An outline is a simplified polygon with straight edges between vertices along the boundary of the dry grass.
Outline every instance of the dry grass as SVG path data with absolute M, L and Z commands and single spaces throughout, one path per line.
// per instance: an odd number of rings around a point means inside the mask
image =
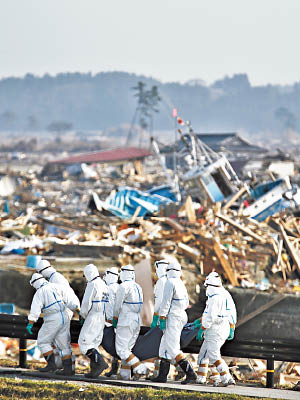
M 78 385 L 67 383 L 38 381 L 7 378 L 0 378 L 0 400 L 17 399 L 36 399 L 75 400 L 79 399 L 92 400 L 157 400 L 161 399 L 168 400 L 194 400 L 198 399 L 205 400 L 212 400 L 216 399 L 221 400 L 249 400 L 251 399 L 247 397 L 225 394 L 200 393 L 170 390 L 158 390 L 150 388 L 134 388 L 130 389 L 126 388 L 113 387 L 90 384 Z M 251 400 L 254 400 L 253 396 Z

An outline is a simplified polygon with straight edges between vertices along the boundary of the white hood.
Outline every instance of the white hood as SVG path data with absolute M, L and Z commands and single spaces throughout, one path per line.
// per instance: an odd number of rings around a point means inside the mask
M 178 263 L 170 263 L 167 267 L 167 277 L 168 279 L 173 278 L 180 278 L 181 276 L 181 265 Z
M 108 285 L 119 282 L 118 281 L 119 274 L 118 272 L 118 268 L 116 267 L 112 267 L 107 269 L 103 279 L 107 285 Z
M 213 271 L 206 277 L 204 284 L 205 287 L 210 285 L 213 286 L 221 287 L 222 285 L 222 281 L 220 276 L 217 272 Z
M 168 279 L 173 278 L 180 278 L 181 276 L 181 271 L 174 270 L 170 270 L 168 271 L 167 272 L 167 277 Z
M 56 272 L 56 269 L 54 267 L 50 266 L 49 267 L 40 273 L 47 279 L 49 279 L 52 274 Z
M 206 288 L 206 294 L 209 298 L 210 297 L 215 294 L 220 294 L 223 288 L 221 278 L 217 272 L 213 271 L 207 276 L 205 280 L 204 285 Z
M 129 264 L 122 267 L 121 266 L 120 278 L 122 282 L 126 281 L 135 280 L 135 276 L 134 267 L 131 265 Z
M 30 283 L 31 287 L 32 286 L 37 290 L 45 283 L 47 283 L 46 279 L 40 274 L 38 273 L 34 273 L 31 278 L 29 283 Z
M 54 272 L 56 272 L 55 268 L 51 266 L 50 262 L 47 260 L 43 260 L 43 259 L 38 263 L 37 268 L 38 273 L 42 274 L 44 277 L 48 279 Z
M 84 275 L 87 281 L 88 283 L 97 277 L 99 277 L 99 273 L 97 267 L 93 264 L 88 264 L 84 269 Z
M 164 276 L 166 276 L 166 270 L 169 265 L 169 262 L 166 260 L 155 261 L 156 270 L 156 274 L 159 279 Z
M 223 290 L 224 289 L 222 285 L 221 287 L 208 286 L 206 288 L 206 294 L 209 298 L 210 297 L 216 294 L 220 294 Z

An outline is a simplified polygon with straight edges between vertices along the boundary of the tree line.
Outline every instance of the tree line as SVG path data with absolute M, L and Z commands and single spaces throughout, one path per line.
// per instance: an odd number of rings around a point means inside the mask
M 246 74 L 239 74 L 221 79 L 207 86 L 200 81 L 183 83 L 163 83 L 151 78 L 123 72 L 106 72 L 94 75 L 78 73 L 62 73 L 55 76 L 46 75 L 39 77 L 29 74 L 22 78 L 11 77 L 0 80 L 0 131 L 46 131 L 59 133 L 68 129 L 83 130 L 104 130 L 123 124 L 130 125 L 137 110 L 142 111 L 139 122 L 145 125 L 147 116 L 143 110 L 143 101 L 154 101 L 150 124 L 152 130 L 173 130 L 172 108 L 176 107 L 180 116 L 192 121 L 195 130 L 200 132 L 243 131 L 250 133 L 273 133 L 278 136 L 289 129 L 300 133 L 300 122 L 297 115 L 300 107 L 300 82 L 287 86 L 270 85 L 262 86 L 252 86 Z M 134 96 L 133 87 L 139 94 Z

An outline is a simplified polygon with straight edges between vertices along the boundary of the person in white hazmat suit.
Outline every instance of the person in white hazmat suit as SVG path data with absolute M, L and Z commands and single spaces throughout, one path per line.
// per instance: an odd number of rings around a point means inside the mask
M 80 306 L 79 300 L 74 291 L 71 287 L 67 279 L 52 266 L 48 260 L 41 259 L 37 266 L 37 272 L 41 274 L 50 282 L 55 284 L 59 284 L 64 285 L 65 289 L 69 291 L 69 295 L 74 297 L 74 302 L 78 302 L 78 310 Z M 54 352 L 56 364 L 58 368 L 61 368 L 62 362 L 61 356 L 59 351 L 54 345 Z M 71 321 L 73 315 L 73 311 L 67 308 L 67 312 Z M 75 356 L 72 356 L 73 366 L 75 372 Z
M 112 324 L 114 307 L 116 295 L 119 286 L 118 281 L 119 275 L 117 267 L 112 267 L 107 269 L 103 278 L 103 279 L 107 286 L 108 292 L 108 302 L 106 308 L 106 325 L 111 326 Z M 108 377 L 117 374 L 119 365 L 119 361 L 117 357 L 113 357 L 111 369 L 104 375 Z
M 74 291 L 71 287 L 68 281 L 61 273 L 57 272 L 55 268 L 51 265 L 49 261 L 47 260 L 41 259 L 37 266 L 37 272 L 39 273 L 50 282 L 56 284 L 60 284 L 64 286 L 69 291 L 69 295 L 74 297 L 74 301 L 79 303 L 78 304 L 78 309 L 80 304 L 79 300 Z M 73 316 L 73 314 L 72 310 L 68 309 L 68 313 L 70 317 L 71 320 Z
M 162 337 L 159 349 L 159 355 L 161 359 L 158 377 L 152 379 L 152 381 L 166 383 L 171 361 L 178 363 L 186 375 L 186 379 L 180 383 L 184 384 L 191 383 L 196 381 L 196 375 L 189 361 L 185 359 L 183 354 L 180 349 L 180 338 L 182 330 L 187 321 L 187 315 L 185 311 L 189 304 L 188 294 L 185 286 L 181 278 L 181 264 L 170 263 L 167 267 L 167 280 L 164 287 L 163 299 L 162 300 L 159 312 L 159 327 L 164 333 Z
M 47 367 L 39 369 L 42 372 L 53 372 L 57 370 L 52 346 L 53 342 L 59 350 L 62 356 L 63 370 L 56 373 L 63 375 L 73 375 L 71 354 L 70 320 L 67 311 L 67 307 L 73 311 L 79 311 L 77 301 L 74 301 L 74 296 L 70 296 L 70 292 L 66 290 L 64 286 L 55 284 L 48 282 L 40 273 L 34 273 L 29 283 L 37 290 L 33 298 L 26 328 L 29 333 L 32 334 L 32 327 L 42 312 L 44 321 L 42 326 L 38 332 L 37 343 L 41 351 L 47 362 Z
M 141 288 L 135 281 L 135 275 L 134 268 L 131 264 L 121 267 L 120 275 L 121 283 L 117 291 L 114 308 L 113 326 L 116 328 L 116 334 L 115 343 L 116 351 L 121 360 L 120 375 L 122 379 L 129 380 L 131 377 L 131 367 L 136 378 L 140 376 L 148 373 L 147 367 L 132 353 L 132 349 L 136 342 L 140 331 L 141 320 L 140 315 L 143 304 L 143 293 Z
M 90 378 L 94 378 L 99 376 L 108 366 L 103 357 L 98 350 L 103 338 L 103 331 L 105 324 L 105 310 L 108 303 L 108 296 L 107 287 L 104 281 L 100 278 L 98 270 L 96 266 L 91 263 L 84 268 L 84 275 L 87 281 L 87 284 L 84 295 L 82 300 L 80 313 L 81 321 L 84 321 L 80 333 L 78 341 L 79 347 L 81 352 L 90 358 L 90 372 L 84 376 Z
M 163 293 L 166 280 L 167 280 L 166 269 L 169 264 L 168 260 L 160 260 L 154 262 L 156 274 L 158 279 L 154 287 L 154 310 L 153 319 L 150 328 L 152 329 L 156 327 L 158 323 L 159 319 L 159 310 L 163 296 Z M 158 375 L 159 367 L 159 358 L 157 358 L 154 363 L 154 368 L 153 376 L 149 378 L 151 379 Z
M 166 271 L 167 267 L 169 264 L 169 262 L 165 260 L 161 260 L 159 261 L 155 261 L 156 274 L 158 278 L 158 279 L 154 287 L 154 313 L 152 322 L 150 328 L 152 328 L 156 327 L 159 320 L 159 311 L 163 297 L 164 287 L 167 280 L 167 275 Z
M 215 272 L 211 272 L 206 278 L 204 285 L 206 289 L 207 300 L 205 309 L 201 319 L 194 321 L 194 325 L 200 328 L 197 337 L 198 341 L 205 337 L 198 356 L 197 383 L 203 384 L 206 383 L 209 363 L 215 370 L 212 377 L 214 381 L 214 385 L 218 386 L 221 381 L 224 386 L 231 384 L 236 384 L 230 373 L 226 362 L 222 359 L 220 349 L 226 340 L 232 340 L 234 336 L 234 331 L 237 317 L 235 304 L 229 292 L 222 286 L 222 282 L 220 276 Z

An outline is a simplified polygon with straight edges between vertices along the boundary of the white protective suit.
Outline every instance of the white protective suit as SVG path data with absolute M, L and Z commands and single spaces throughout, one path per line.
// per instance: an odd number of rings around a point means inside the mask
M 169 264 L 169 262 L 164 260 L 160 260 L 160 261 L 155 262 L 156 270 L 156 274 L 158 278 L 158 279 L 154 287 L 154 315 L 155 315 L 159 316 L 159 312 L 161 304 L 163 297 L 163 295 L 165 284 L 167 280 L 167 276 L 166 269 Z
M 170 264 L 167 268 L 167 280 L 165 284 L 162 302 L 159 311 L 160 318 L 165 316 L 166 320 L 166 328 L 162 337 L 159 349 L 159 357 L 178 362 L 184 358 L 183 354 L 180 349 L 180 338 L 182 330 L 187 321 L 187 315 L 185 311 L 189 304 L 188 294 L 185 286 L 180 277 L 181 275 L 181 266 Z
M 107 286 L 108 294 L 108 302 L 106 306 L 106 320 L 109 325 L 111 325 L 114 314 L 113 315 L 116 295 L 119 286 L 118 281 L 118 276 L 119 276 L 117 267 L 111 267 L 106 270 L 106 273 L 103 279 Z
M 147 369 L 143 363 L 132 353 L 132 349 L 138 337 L 141 323 L 140 313 L 143 305 L 143 293 L 141 288 L 135 281 L 134 267 L 130 265 L 121 267 L 120 278 L 122 282 L 117 290 L 114 308 L 114 315 L 113 319 L 117 321 L 115 345 L 116 351 L 122 362 L 121 365 L 120 374 L 122 379 L 130 379 L 130 369 L 133 368 L 133 372 L 138 375 L 146 374 Z
M 205 283 L 207 298 L 206 307 L 202 316 L 202 327 L 205 329 L 204 334 L 204 341 L 200 349 L 198 360 L 199 368 L 197 374 L 198 375 L 197 382 L 203 384 L 206 380 L 207 372 L 209 363 L 215 367 L 220 376 L 215 372 L 216 381 L 220 379 L 225 385 L 231 380 L 234 382 L 229 372 L 228 366 L 222 358 L 220 350 L 222 346 L 228 338 L 230 331 L 230 327 L 236 325 L 236 310 L 234 302 L 230 294 L 222 285 L 221 279 L 216 272 L 212 272 L 206 279 Z
M 165 284 L 167 280 L 167 276 L 166 269 L 169 264 L 170 263 L 166 260 L 160 260 L 155 262 L 156 274 L 158 278 L 158 279 L 154 287 L 154 311 L 153 320 L 151 326 L 152 329 L 155 326 L 157 326 L 159 318 L 159 311 L 163 296 L 164 288 Z M 156 377 L 158 375 L 160 362 L 159 358 L 157 358 L 154 363 L 154 368 L 153 377 Z
M 105 311 L 108 300 L 107 287 L 103 280 L 100 278 L 96 265 L 90 264 L 85 267 L 84 272 L 87 282 L 87 284 L 81 305 L 80 316 L 85 320 L 80 332 L 78 342 L 80 350 L 85 355 L 89 349 L 98 349 L 98 348 L 102 341 L 105 322 Z
M 48 281 L 55 284 L 59 284 L 64 286 L 67 291 L 69 291 L 69 296 L 72 297 L 74 302 L 77 302 L 78 306 L 78 310 L 80 307 L 80 303 L 78 298 L 71 287 L 68 281 L 61 273 L 57 272 L 55 268 L 50 265 L 49 261 L 45 260 L 41 260 L 38 265 L 37 267 L 38 273 L 42 274 Z M 72 319 L 73 315 L 73 311 L 69 309 L 67 309 L 68 315 L 69 313 L 69 318 Z
M 33 298 L 29 315 L 27 320 L 36 322 L 42 312 L 44 321 L 38 333 L 37 343 L 43 355 L 44 354 L 52 350 L 52 342 L 59 350 L 62 357 L 69 355 L 71 355 L 70 332 L 70 320 L 67 313 L 67 307 L 72 310 L 76 310 L 78 306 L 77 302 L 74 302 L 74 298 L 70 296 L 68 291 L 63 286 L 47 282 L 41 274 L 34 273 L 29 283 L 37 290 Z

